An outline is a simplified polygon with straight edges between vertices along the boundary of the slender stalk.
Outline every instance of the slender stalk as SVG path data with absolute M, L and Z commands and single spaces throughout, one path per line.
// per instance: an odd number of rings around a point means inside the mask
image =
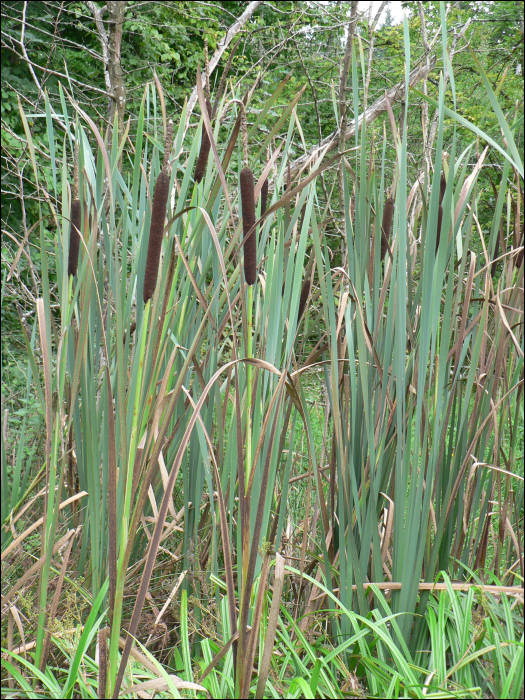
M 245 459 L 245 491 L 246 501 L 248 504 L 248 487 L 250 480 L 252 453 L 252 436 L 251 415 L 253 368 L 251 364 L 247 364 L 247 388 L 246 411 L 247 420 L 246 427 L 247 433 Z M 242 572 L 240 601 L 244 600 L 245 595 L 251 595 L 251 591 L 246 591 L 250 552 L 250 528 L 249 517 L 242 531 Z M 247 337 L 246 358 L 253 358 L 253 340 L 252 336 L 253 324 L 253 285 L 248 285 L 247 296 Z M 244 681 L 244 668 L 246 648 L 240 648 L 237 659 L 238 669 L 236 676 L 236 697 L 241 697 L 241 688 Z
M 246 467 L 245 471 L 246 475 L 245 485 L 247 490 L 250 478 L 251 468 L 252 451 L 251 416 L 252 390 L 253 372 L 253 366 L 249 363 L 247 366 L 247 430 Z M 248 326 L 247 349 L 247 358 L 253 358 L 253 340 L 252 336 L 253 326 L 253 285 L 249 285 L 248 288 L 247 312 Z

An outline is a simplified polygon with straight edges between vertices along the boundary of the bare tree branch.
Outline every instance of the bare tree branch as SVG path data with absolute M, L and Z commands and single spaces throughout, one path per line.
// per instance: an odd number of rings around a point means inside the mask
M 386 110 L 387 100 L 391 103 L 405 100 L 405 80 L 393 86 L 381 97 L 376 100 L 364 113 L 359 116 L 359 124 L 365 123 L 370 124 Z M 339 143 L 339 128 L 312 148 L 305 154 L 290 164 L 292 177 L 296 176 L 310 161 L 318 156 L 324 149 L 327 153 L 337 148 Z M 409 86 L 413 87 L 427 76 L 434 67 L 437 60 L 436 53 L 429 55 L 429 60 L 413 69 L 409 76 Z M 346 141 L 355 134 L 355 120 L 351 120 L 346 128 L 344 137 Z
M 339 135 L 339 149 L 342 154 L 344 152 L 346 136 L 347 116 L 346 94 L 348 74 L 350 69 L 354 34 L 355 34 L 357 19 L 357 8 L 358 4 L 357 0 L 351 0 L 350 19 L 347 28 L 347 41 L 344 58 L 341 70 L 339 92 L 339 122 L 340 126 Z M 344 217 L 343 164 L 341 160 L 339 167 L 339 183 L 340 211 Z
M 229 29 L 225 37 L 216 50 L 210 62 L 210 76 L 218 64 L 221 57 L 230 44 L 232 40 L 241 30 L 256 9 L 262 4 L 262 0 L 257 0 L 250 3 L 243 13 Z M 187 107 L 186 124 L 185 129 L 187 130 L 190 118 L 198 98 L 197 86 L 195 86 L 188 101 Z
M 368 32 L 369 38 L 369 44 L 368 61 L 363 100 L 364 108 L 366 111 L 367 105 L 369 88 L 371 79 L 372 63 L 373 53 L 375 38 L 375 30 L 383 10 L 387 3 L 387 0 L 383 0 L 374 18 L 373 22 L 369 22 Z M 370 14 L 372 10 L 372 5 L 370 5 Z M 428 52 L 430 50 L 425 47 Z

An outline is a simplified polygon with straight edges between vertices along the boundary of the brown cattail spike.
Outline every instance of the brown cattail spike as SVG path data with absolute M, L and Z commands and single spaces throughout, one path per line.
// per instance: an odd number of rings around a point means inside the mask
M 438 250 L 440 241 L 443 213 L 442 202 L 445 194 L 446 188 L 446 178 L 444 173 L 441 174 L 440 185 L 439 205 L 438 214 L 437 231 L 436 240 L 436 255 Z
M 204 176 L 211 147 L 211 144 L 209 136 L 204 124 L 203 123 L 203 128 L 201 140 L 201 147 L 195 170 L 195 182 L 200 183 L 200 182 Z M 206 103 L 208 114 L 211 120 L 212 110 L 210 99 L 206 98 Z
M 441 230 L 443 214 L 443 208 L 441 204 L 439 205 L 438 214 L 437 228 L 436 243 L 436 255 L 438 250 L 440 242 Z
M 383 260 L 389 248 L 389 241 L 391 232 L 394 209 L 394 202 L 393 198 L 389 197 L 384 204 L 382 225 L 381 232 L 381 260 Z
M 518 270 L 520 268 L 524 258 L 524 248 L 525 240 L 524 229 L 522 225 L 521 236 L 521 241 L 519 245 L 518 244 L 518 248 L 521 247 L 521 249 L 515 259 L 515 265 Z
M 69 256 L 68 263 L 68 274 L 72 276 L 76 275 L 77 271 L 79 254 L 80 242 L 81 210 L 81 204 L 79 199 L 74 199 L 71 205 L 70 228 Z
M 265 212 L 267 207 L 268 187 L 268 179 L 266 178 L 262 186 L 261 191 L 261 216 L 263 216 Z
M 303 283 L 301 291 L 298 315 L 298 324 L 305 310 L 308 299 L 310 293 L 311 285 L 311 278 L 307 278 Z
M 441 239 L 441 224 L 443 220 L 443 208 L 440 203 L 438 211 L 438 227 L 436 237 L 436 253 L 437 253 L 439 246 L 439 242 Z
M 130 337 L 133 335 L 136 329 L 136 322 L 132 322 L 129 329 L 129 333 Z M 125 330 L 123 337 L 123 344 L 125 344 L 127 336 L 127 334 Z
M 74 179 L 70 217 L 70 236 L 69 247 L 68 270 L 68 275 L 75 276 L 77 272 L 80 243 L 81 215 L 81 204 L 79 198 L 79 173 L 78 154 L 79 148 L 77 139 L 74 152 Z
M 255 210 L 254 189 L 253 172 L 247 167 L 240 172 L 240 185 L 243 225 L 244 239 L 244 269 L 246 284 L 253 285 L 256 280 L 256 274 L 257 264 L 256 260 L 257 246 L 256 235 L 254 226 L 255 222 Z M 251 228 L 252 230 L 249 236 L 247 235 Z
M 164 224 L 169 193 L 169 186 L 170 178 L 167 172 L 161 171 L 156 182 L 153 201 L 148 250 L 145 272 L 143 291 L 143 296 L 145 304 L 152 296 L 156 286 L 157 277 L 164 230 Z
M 442 173 L 440 183 L 440 191 L 439 204 L 441 205 L 445 194 L 446 188 L 446 178 L 444 173 Z

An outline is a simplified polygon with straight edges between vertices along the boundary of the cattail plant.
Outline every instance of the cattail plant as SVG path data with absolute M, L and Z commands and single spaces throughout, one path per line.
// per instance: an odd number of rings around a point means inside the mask
M 164 230 L 164 224 L 169 193 L 170 176 L 168 171 L 170 150 L 173 133 L 173 123 L 171 119 L 167 127 L 163 165 L 156 182 L 153 201 L 148 250 L 144 279 L 143 294 L 144 304 L 151 298 L 155 290 Z
M 381 262 L 389 249 L 389 241 L 391 232 L 394 209 L 394 198 L 388 197 L 384 205 L 381 232 Z
M 81 212 L 81 204 L 79 198 L 79 177 L 78 154 L 78 140 L 75 146 L 74 167 L 74 176 L 73 197 L 71 205 L 70 222 L 70 237 L 69 248 L 68 271 L 68 275 L 75 276 L 77 272 L 79 254 L 80 242 Z
M 247 311 L 246 356 L 250 359 L 253 355 L 253 287 L 257 277 L 257 241 L 255 229 L 255 206 L 253 174 L 248 165 L 248 139 L 246 115 L 243 103 L 241 105 L 241 128 L 243 151 L 244 167 L 240 174 L 240 194 L 243 223 L 244 243 L 244 273 L 247 286 Z M 253 368 L 249 363 L 246 368 L 246 384 L 247 388 L 246 399 L 246 419 L 247 423 L 246 432 L 245 475 L 245 485 L 249 485 L 251 468 L 252 452 L 251 406 L 252 402 L 253 380 Z M 245 547 L 247 543 L 243 542 L 242 562 L 243 582 L 247 582 L 249 554 Z M 242 669 L 237 668 L 237 674 Z M 238 657 L 237 664 L 241 662 Z

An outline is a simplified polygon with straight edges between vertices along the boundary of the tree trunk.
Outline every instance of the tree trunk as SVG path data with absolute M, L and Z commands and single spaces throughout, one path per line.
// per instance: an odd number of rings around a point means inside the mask
M 124 130 L 124 120 L 126 100 L 126 92 L 121 62 L 121 50 L 123 30 L 124 15 L 127 3 L 123 0 L 118 1 L 107 2 L 108 13 L 109 45 L 107 70 L 109 75 L 109 79 L 111 91 L 108 110 L 109 132 L 111 135 L 116 111 L 118 117 L 118 126 L 119 140 L 122 138 Z

